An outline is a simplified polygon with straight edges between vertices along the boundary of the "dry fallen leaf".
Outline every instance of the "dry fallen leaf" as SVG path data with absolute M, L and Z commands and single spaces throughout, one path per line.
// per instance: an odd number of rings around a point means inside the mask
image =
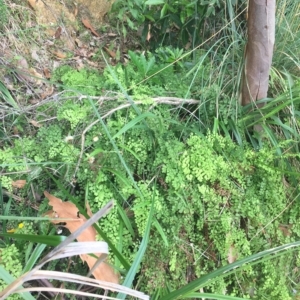
M 61 35 L 62 31 L 62 27 L 59 26 L 56 31 L 54 35 L 55 40 L 56 39 L 59 39 Z
M 74 40 L 77 46 L 80 47 L 80 48 L 84 46 L 83 42 L 79 39 L 77 38 Z
M 186 51 L 187 50 L 190 49 L 190 48 L 192 44 L 189 40 L 184 47 Z
M 42 84 L 43 75 L 35 70 L 34 68 L 30 68 L 29 71 L 29 72 L 33 77 L 31 78 L 31 82 L 34 82 L 35 84 L 40 85 Z
M 13 131 L 14 135 L 19 135 L 19 130 L 17 126 L 13 126 Z
M 64 202 L 60 199 L 52 195 L 45 191 L 44 194 L 49 201 L 49 205 L 53 207 L 53 211 L 52 211 L 47 214 L 50 218 L 54 214 L 59 218 L 74 219 L 70 221 L 66 221 L 65 227 L 72 233 L 77 230 L 80 226 L 86 222 L 86 218 L 78 212 L 77 207 L 72 203 L 68 201 Z M 114 272 L 113 268 L 104 262 L 102 262 L 93 272 L 93 274 L 96 279 L 105 281 L 109 282 L 118 283 L 118 275 Z M 83 242 L 96 241 L 96 230 L 91 226 L 84 230 L 77 238 L 78 242 Z M 85 255 L 80 255 L 81 259 L 87 263 L 90 269 L 93 267 L 97 260 L 97 259 L 89 255 L 83 254 Z M 93 253 L 98 257 L 102 254 L 100 253 Z M 53 221 L 51 222 L 55 224 L 60 222 Z
M 12 181 L 12 186 L 16 188 L 19 188 L 20 189 L 24 187 L 26 183 L 26 180 L 15 180 L 17 181 Z
M 291 224 L 286 225 L 284 224 L 280 224 L 278 227 L 280 231 L 281 231 L 284 236 L 290 236 L 291 234 L 291 230 L 289 229 L 291 229 L 293 225 Z
M 116 54 L 113 50 L 112 52 L 109 48 L 104 47 L 104 50 L 109 54 L 111 58 L 116 58 Z
M 90 206 L 87 200 L 86 200 L 85 204 L 87 212 L 87 214 L 90 216 L 88 217 L 92 217 L 93 214 L 90 208 Z
M 100 64 L 97 62 L 93 62 L 89 60 L 86 60 L 86 63 L 90 66 L 95 67 L 93 68 L 98 68 L 99 69 Z
M 54 88 L 52 84 L 51 86 L 47 86 L 41 95 L 41 98 L 44 99 L 52 95 L 54 91 Z
M 87 48 L 82 47 L 82 48 L 77 49 L 76 54 L 80 56 L 81 57 L 87 57 L 88 53 L 89 52 Z
M 98 34 L 90 23 L 91 22 L 87 19 L 82 18 L 82 22 L 84 26 L 92 32 L 95 36 L 100 37 L 100 35 Z
M 78 7 L 76 3 L 74 3 L 75 5 L 74 14 L 75 18 L 78 14 Z
M 29 123 L 30 123 L 35 127 L 39 127 L 37 128 L 42 127 L 42 126 L 43 125 L 34 120 L 30 120 Z
M 107 36 L 110 37 L 116 37 L 118 35 L 115 33 L 108 33 Z
M 46 5 L 42 2 L 44 1 L 34 0 L 27 0 L 29 4 L 31 7 L 32 8 L 35 10 L 37 10 L 42 8 Z
M 80 57 L 75 57 L 76 63 L 76 69 L 79 70 L 80 70 L 86 67 L 85 63 L 83 63 L 82 59 L 78 58 Z
M 36 61 L 40 63 L 41 61 L 40 57 L 37 51 L 39 50 L 35 49 L 32 49 L 31 52 L 31 57 Z
M 26 59 L 24 57 L 20 57 L 18 60 L 18 67 L 15 69 L 18 74 L 23 80 L 28 81 L 30 82 L 32 78 L 29 74 L 29 66 Z
M 51 78 L 51 74 L 48 68 L 44 68 L 43 71 L 44 74 L 47 79 L 50 79 Z
M 234 246 L 235 245 L 231 245 L 229 248 L 228 252 L 227 259 L 229 263 L 232 263 L 236 261 L 238 257 L 238 254 Z
M 29 100 L 29 103 L 34 105 L 40 102 L 38 99 L 33 99 Z
M 148 27 L 148 31 L 146 39 L 149 43 L 149 41 L 151 38 L 151 24 L 149 24 Z
M 63 52 L 62 52 L 59 50 L 55 51 L 52 53 L 57 56 L 57 58 L 63 59 L 67 57 L 67 54 Z

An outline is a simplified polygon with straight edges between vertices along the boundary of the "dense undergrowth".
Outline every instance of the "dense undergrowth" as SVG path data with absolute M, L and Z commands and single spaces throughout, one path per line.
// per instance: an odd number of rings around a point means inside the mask
M 299 165 L 299 112 L 300 90 L 296 50 L 299 43 L 295 36 L 296 31 L 287 31 L 295 39 L 286 50 L 286 39 L 281 38 L 274 56 L 274 66 L 270 78 L 270 99 L 264 99 L 265 106 L 257 110 L 239 107 L 239 75 L 242 67 L 243 39 L 241 34 L 234 43 L 228 43 L 228 36 L 221 37 L 191 55 L 182 50 L 169 46 L 144 54 L 129 52 L 130 60 L 126 65 L 107 66 L 103 72 L 87 69 L 75 70 L 67 64 L 56 69 L 51 79 L 59 93 L 59 97 L 54 97 L 30 111 L 11 109 L 5 116 L 1 131 L 0 158 L 2 194 L 1 203 L 2 214 L 8 216 L 40 216 L 48 209 L 47 200 L 40 197 L 45 189 L 63 200 L 68 199 L 83 204 L 86 199 L 94 213 L 112 199 L 117 203 L 113 211 L 99 223 L 106 236 L 130 265 L 134 263 L 147 227 L 152 205 L 154 210 L 148 244 L 134 281 L 135 288 L 146 292 L 158 299 L 223 266 L 262 251 L 300 240 L 298 195 Z M 213 277 L 201 292 L 255 299 L 297 299 L 299 292 L 299 251 L 287 251 L 282 256 L 252 264 L 248 264 L 226 276 Z M 20 275 L 24 266 L 28 261 L 33 244 L 5 237 L 1 242 L 0 263 L 16 277 Z M 2 230 L 25 234 L 52 235 L 55 230 L 50 224 L 30 221 L 21 222 L 17 219 L 3 223 Z M 87 273 L 78 259 L 74 265 L 65 259 L 59 264 L 49 264 L 49 269 Z M 125 277 L 128 270 L 112 250 L 109 261 Z M 21 179 L 27 180 L 25 187 L 18 189 L 11 184 Z M 190 19 L 186 15 L 180 32 L 183 36 L 190 28 L 184 25 Z M 282 38 L 287 29 L 280 22 L 282 30 L 277 31 Z M 253 130 L 254 124 L 260 124 L 262 131 Z M 164 25 L 156 22 L 156 31 Z M 298 28 L 291 18 L 290 25 Z M 32 209 L 38 205 L 38 212 Z M 289 55 L 283 56 L 284 49 Z M 174 5 L 173 14 L 178 8 Z

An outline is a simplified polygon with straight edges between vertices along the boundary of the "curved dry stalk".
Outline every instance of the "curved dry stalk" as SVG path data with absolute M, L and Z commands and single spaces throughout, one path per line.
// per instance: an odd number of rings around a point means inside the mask
M 191 99 L 187 99 L 172 97 L 157 97 L 155 98 L 151 98 L 149 99 L 153 101 L 153 105 L 149 108 L 152 109 L 155 105 L 160 104 L 164 104 L 177 106 L 185 104 L 191 105 L 195 104 L 199 104 L 200 102 L 199 100 Z M 93 126 L 100 122 L 99 118 L 86 127 L 83 131 L 81 135 L 81 150 L 80 152 L 78 161 L 76 165 L 75 170 L 73 174 L 73 178 L 75 178 L 82 160 L 83 155 L 84 151 L 85 135 Z M 133 105 L 130 103 L 125 103 L 114 108 L 109 111 L 102 116 L 102 120 L 106 119 L 108 117 L 117 111 L 121 110 L 125 108 L 131 107 Z M 142 101 L 134 101 L 134 105 L 139 105 L 145 103 Z M 89 98 L 93 99 L 92 97 Z
M 61 293 L 61 294 L 65 293 L 72 294 L 80 296 L 97 298 L 113 300 L 117 299 L 116 298 L 103 295 L 96 294 L 92 293 L 73 290 L 62 288 L 55 288 L 35 287 L 31 287 L 29 288 L 24 288 L 17 291 L 18 293 L 33 292 L 50 292 L 58 294 Z
M 107 256 L 108 252 L 108 246 L 106 242 L 100 241 L 96 241 L 98 242 L 77 242 L 71 243 L 66 246 L 58 252 L 51 257 L 47 262 L 57 259 L 79 255 L 89 253 L 100 253 L 105 254 L 105 258 L 101 258 L 104 260 Z
M 141 299 L 145 300 L 149 299 L 149 296 L 143 293 L 123 286 L 118 284 L 94 279 L 88 277 L 74 274 L 55 271 L 37 270 L 32 276 L 29 280 L 46 279 L 52 279 L 60 281 L 65 281 L 89 286 L 111 291 L 112 292 L 118 292 L 122 293 Z M 45 291 L 55 291 L 51 288 L 43 287 L 30 287 L 31 291 L 38 291 L 38 289 L 42 289 Z M 26 287 L 26 289 L 21 288 L 14 291 L 18 293 L 29 291 Z M 72 292 L 76 295 L 76 290 Z M 56 292 L 62 292 L 57 290 L 56 290 Z

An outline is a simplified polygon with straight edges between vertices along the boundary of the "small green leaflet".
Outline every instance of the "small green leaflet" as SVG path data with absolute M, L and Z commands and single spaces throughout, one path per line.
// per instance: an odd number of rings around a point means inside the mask
M 149 0 L 144 3 L 147 5 L 160 5 L 165 4 L 165 1 L 163 0 Z

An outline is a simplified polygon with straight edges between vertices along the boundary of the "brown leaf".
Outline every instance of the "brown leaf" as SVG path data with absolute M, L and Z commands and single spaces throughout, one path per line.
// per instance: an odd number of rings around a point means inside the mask
M 291 224 L 286 225 L 284 224 L 280 224 L 278 227 L 280 231 L 281 231 L 284 236 L 290 236 L 291 234 L 290 228 L 291 229 L 293 225 Z
M 42 7 L 44 7 L 44 5 L 43 1 L 39 0 L 27 0 L 30 6 L 35 10 L 37 10 L 41 8 Z
M 20 59 L 18 61 L 18 68 L 16 68 L 16 70 L 18 74 L 23 80 L 27 81 L 31 81 L 31 78 L 28 73 L 29 73 L 29 67 L 27 61 L 24 57 L 20 57 Z
M 60 27 L 58 27 L 54 35 L 55 39 L 59 39 L 61 35 L 62 32 L 62 28 Z
M 20 57 L 20 59 L 18 61 L 18 66 L 21 70 L 22 69 L 28 70 L 29 67 L 27 61 L 24 57 Z
M 234 246 L 235 245 L 231 245 L 229 248 L 228 252 L 227 259 L 229 263 L 232 263 L 236 261 L 238 257 L 238 254 Z
M 80 48 L 84 46 L 83 42 L 79 39 L 77 38 L 74 40 L 77 46 L 80 47 Z
M 43 125 L 34 120 L 30 120 L 29 123 L 30 123 L 35 127 L 39 127 L 37 128 L 42 127 L 42 126 Z
M 31 82 L 35 82 L 37 85 L 41 85 L 42 83 L 43 75 L 38 72 L 33 68 L 31 68 L 30 67 L 29 72 L 33 77 L 31 78 Z
M 24 187 L 26 183 L 26 180 L 15 180 L 17 181 L 12 181 L 12 186 L 16 188 L 19 188 L 20 189 Z
M 49 205 L 53 207 L 53 211 L 51 212 L 49 216 L 54 213 L 58 218 L 72 219 L 74 220 L 66 221 L 65 227 L 72 233 L 77 230 L 80 226 L 86 222 L 86 218 L 78 212 L 77 207 L 73 203 L 69 202 L 64 202 L 60 199 L 52 195 L 45 191 L 44 194 L 49 201 Z M 114 272 L 113 268 L 104 262 L 102 262 L 93 272 L 94 277 L 99 280 L 103 280 L 109 282 L 118 283 L 118 275 Z M 81 233 L 76 239 L 80 242 L 96 241 L 96 231 L 94 227 L 90 226 Z M 97 260 L 97 259 L 89 255 L 80 255 L 81 259 L 87 263 L 90 269 L 93 267 Z M 93 253 L 98 257 L 102 254 L 100 253 Z M 60 221 L 50 221 L 55 224 Z
M 28 3 L 33 10 L 35 7 L 35 1 L 30 0 L 26 0 L 28 1 Z
M 75 18 L 78 14 L 78 7 L 76 3 L 75 5 L 74 14 Z
M 92 217 L 93 214 L 90 208 L 89 202 L 86 200 L 85 204 L 87 212 L 87 214 L 90 216 L 88 217 Z
M 43 71 L 44 74 L 47 79 L 50 79 L 51 78 L 51 74 L 48 68 L 44 68 Z
M 192 43 L 190 42 L 192 41 L 188 41 L 184 47 L 186 51 L 187 50 L 190 49 Z
M 39 103 L 40 101 L 37 99 L 33 99 L 29 100 L 29 103 L 34 105 L 35 104 Z
M 37 51 L 37 49 L 32 49 L 31 52 L 31 56 L 35 61 L 40 62 L 41 62 L 40 56 L 39 55 Z
M 104 47 L 104 50 L 111 56 L 109 57 L 115 58 L 116 57 L 116 53 L 112 51 L 108 48 Z
M 107 36 L 110 37 L 116 37 L 118 35 L 115 33 L 108 33 Z
M 76 69 L 79 70 L 80 70 L 86 67 L 85 63 L 83 63 L 82 59 L 76 59 Z
M 19 135 L 19 130 L 17 126 L 13 126 L 13 131 L 14 135 Z
M 46 88 L 41 95 L 41 98 L 44 99 L 52 95 L 54 91 L 54 88 L 52 84 L 51 86 Z
M 151 24 L 149 24 L 148 27 L 148 31 L 146 39 L 148 42 L 151 38 Z
M 89 60 L 84 61 L 90 66 L 94 67 L 95 68 L 99 68 L 100 66 L 101 65 L 97 62 L 93 62 Z
M 87 57 L 88 51 L 88 49 L 84 48 L 79 48 L 76 52 L 76 54 L 82 57 Z
M 100 35 L 98 34 L 90 23 L 91 22 L 87 19 L 82 18 L 82 22 L 84 26 L 92 32 L 95 36 L 100 37 Z
M 52 53 L 58 57 L 58 58 L 63 59 L 67 57 L 67 54 L 59 50 L 55 51 Z

